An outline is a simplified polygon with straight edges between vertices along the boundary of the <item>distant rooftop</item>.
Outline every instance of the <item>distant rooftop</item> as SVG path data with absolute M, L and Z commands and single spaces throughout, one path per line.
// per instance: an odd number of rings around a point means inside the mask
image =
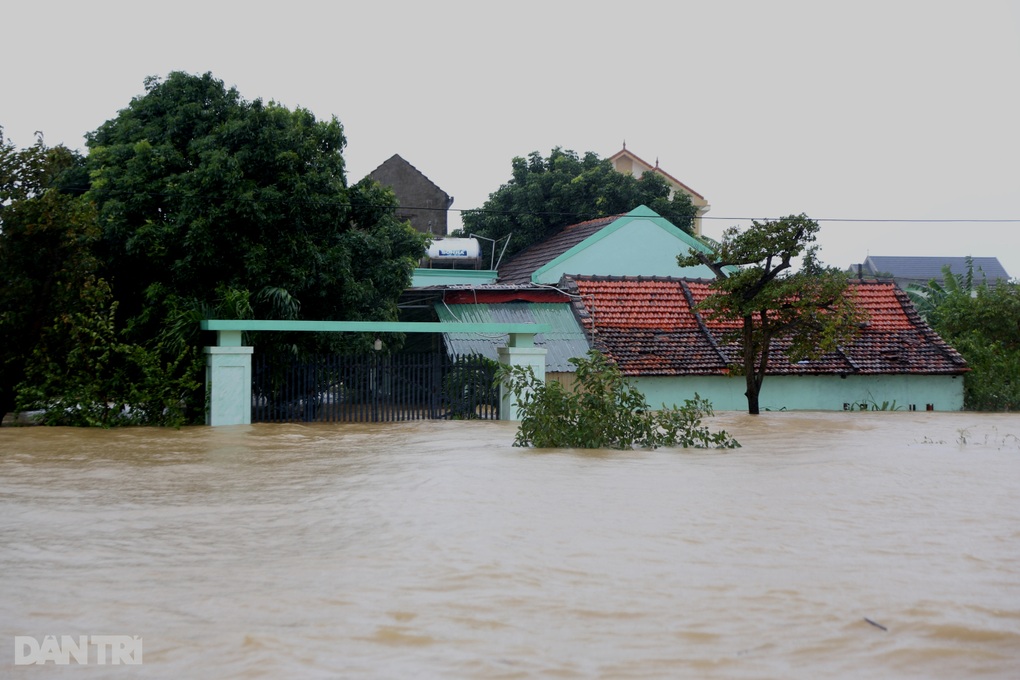
M 901 287 L 911 283 L 924 284 L 934 279 L 940 283 L 943 279 L 943 268 L 948 265 L 953 275 L 967 274 L 967 258 L 957 256 L 947 257 L 898 256 L 869 256 L 862 265 L 864 274 L 872 276 L 892 276 Z M 972 257 L 975 282 L 1005 280 L 1010 280 L 1010 276 L 995 257 Z

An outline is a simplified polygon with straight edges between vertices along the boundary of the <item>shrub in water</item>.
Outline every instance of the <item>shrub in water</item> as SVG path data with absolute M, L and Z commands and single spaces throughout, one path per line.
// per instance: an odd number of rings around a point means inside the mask
M 711 404 L 696 394 L 679 406 L 653 411 L 641 393 L 629 384 L 618 368 L 599 352 L 593 350 L 584 358 L 569 359 L 576 367 L 575 386 L 569 391 L 559 382 L 541 382 L 531 368 L 502 366 L 497 377 L 515 398 L 520 412 L 520 423 L 514 446 L 627 449 L 634 447 L 655 448 L 664 446 L 714 448 L 737 448 L 740 444 L 725 431 L 713 432 L 700 424 L 703 417 L 713 415 Z

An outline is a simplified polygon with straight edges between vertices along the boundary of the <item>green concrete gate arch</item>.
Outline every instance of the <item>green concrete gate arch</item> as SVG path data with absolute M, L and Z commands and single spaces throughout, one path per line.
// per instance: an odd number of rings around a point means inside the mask
M 255 347 L 243 345 L 243 333 L 249 331 L 337 332 L 390 333 L 474 333 L 485 335 L 508 335 L 507 346 L 498 349 L 500 364 L 531 367 L 540 379 L 544 379 L 546 349 L 534 346 L 535 334 L 551 332 L 548 324 L 522 323 L 398 322 L 283 320 L 212 320 L 200 321 L 201 330 L 217 332 L 217 345 L 205 347 L 207 396 L 206 423 L 213 426 L 251 424 L 252 397 L 252 355 Z M 501 385 L 500 394 L 500 418 L 515 421 L 519 416 L 511 395 Z

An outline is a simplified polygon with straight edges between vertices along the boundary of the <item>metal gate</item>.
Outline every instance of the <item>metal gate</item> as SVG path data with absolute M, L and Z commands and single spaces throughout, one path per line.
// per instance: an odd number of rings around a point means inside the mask
M 252 422 L 380 422 L 446 418 L 497 419 L 499 399 L 495 378 L 497 363 L 480 355 L 471 355 L 450 359 L 444 352 L 411 354 L 327 355 L 298 360 L 269 356 L 253 356 Z

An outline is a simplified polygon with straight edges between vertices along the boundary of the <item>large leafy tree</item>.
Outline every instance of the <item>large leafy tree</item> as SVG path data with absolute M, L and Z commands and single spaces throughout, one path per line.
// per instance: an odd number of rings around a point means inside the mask
M 711 318 L 733 323 L 736 329 L 728 338 L 739 345 L 741 360 L 735 368 L 745 376 L 749 414 L 759 414 L 759 396 L 767 371 L 774 342 L 781 339 L 788 345 L 787 354 L 794 361 L 816 358 L 850 339 L 857 331 L 863 317 L 852 296 L 847 294 L 847 274 L 822 265 L 817 259 L 815 241 L 818 224 L 802 214 L 763 222 L 755 221 L 743 233 L 734 227 L 726 230 L 714 255 L 697 252 L 678 257 L 679 266 L 707 265 L 715 274 L 714 291 L 700 306 Z M 798 258 L 801 267 L 794 269 Z
M 638 178 L 615 171 L 609 161 L 592 152 L 579 156 L 576 152 L 556 147 L 546 159 L 536 150 L 526 158 L 516 157 L 512 160 L 512 178 L 491 195 L 481 209 L 463 213 L 463 234 L 476 234 L 506 244 L 505 256 L 512 255 L 574 223 L 628 212 L 643 203 L 680 229 L 691 232 L 696 209 L 687 195 L 679 191 L 670 199 L 670 185 L 659 175 L 649 172 Z
M 1020 284 L 1002 281 L 990 284 L 984 279 L 977 283 L 978 274 L 970 262 L 966 272 L 954 275 L 946 266 L 942 285 L 935 281 L 908 292 L 920 312 L 938 333 L 965 357 L 971 370 L 964 378 L 964 405 L 966 409 L 992 411 L 1014 411 L 1020 408 Z
M 92 248 L 99 235 L 93 208 L 81 195 L 88 187 L 83 157 L 63 146 L 47 147 L 40 135 L 32 146 L 21 149 L 5 138 L 0 127 L 0 293 L 0 406 L 0 414 L 14 409 L 17 385 L 24 380 L 33 354 L 55 320 L 68 317 L 79 309 L 81 289 L 96 284 L 99 266 Z M 65 355 L 71 348 L 68 342 L 49 338 L 55 355 Z
M 422 236 L 394 217 L 395 197 L 372 182 L 347 185 L 342 151 L 347 141 L 338 120 L 318 121 L 307 109 L 290 110 L 274 102 L 248 101 L 209 74 L 199 76 L 176 72 L 164 79 L 147 78 L 144 93 L 87 137 L 93 186 L 89 194 L 98 207 L 103 261 L 134 340 L 143 342 L 160 335 L 174 341 L 197 329 L 196 318 L 212 313 L 274 318 L 386 320 L 396 317 L 396 299 L 408 284 L 425 244 Z
M 317 121 L 309 111 L 244 99 L 210 75 L 172 73 L 165 79 L 147 78 L 144 93 L 86 138 L 90 152 L 85 161 L 65 149 L 46 149 L 42 143 L 20 152 L 0 137 L 0 272 L 7 281 L 0 296 L 0 322 L 5 340 L 0 371 L 3 406 L 8 408 L 17 390 L 19 407 L 41 406 L 53 414 L 72 413 L 74 424 L 113 424 L 121 422 L 176 422 L 201 413 L 199 319 L 233 317 L 387 320 L 397 317 L 397 301 L 425 247 L 425 237 L 395 218 L 396 197 L 373 182 L 347 183 L 342 152 L 346 141 L 339 121 Z M 259 347 L 319 348 L 366 344 L 365 338 L 311 337 L 259 337 Z

